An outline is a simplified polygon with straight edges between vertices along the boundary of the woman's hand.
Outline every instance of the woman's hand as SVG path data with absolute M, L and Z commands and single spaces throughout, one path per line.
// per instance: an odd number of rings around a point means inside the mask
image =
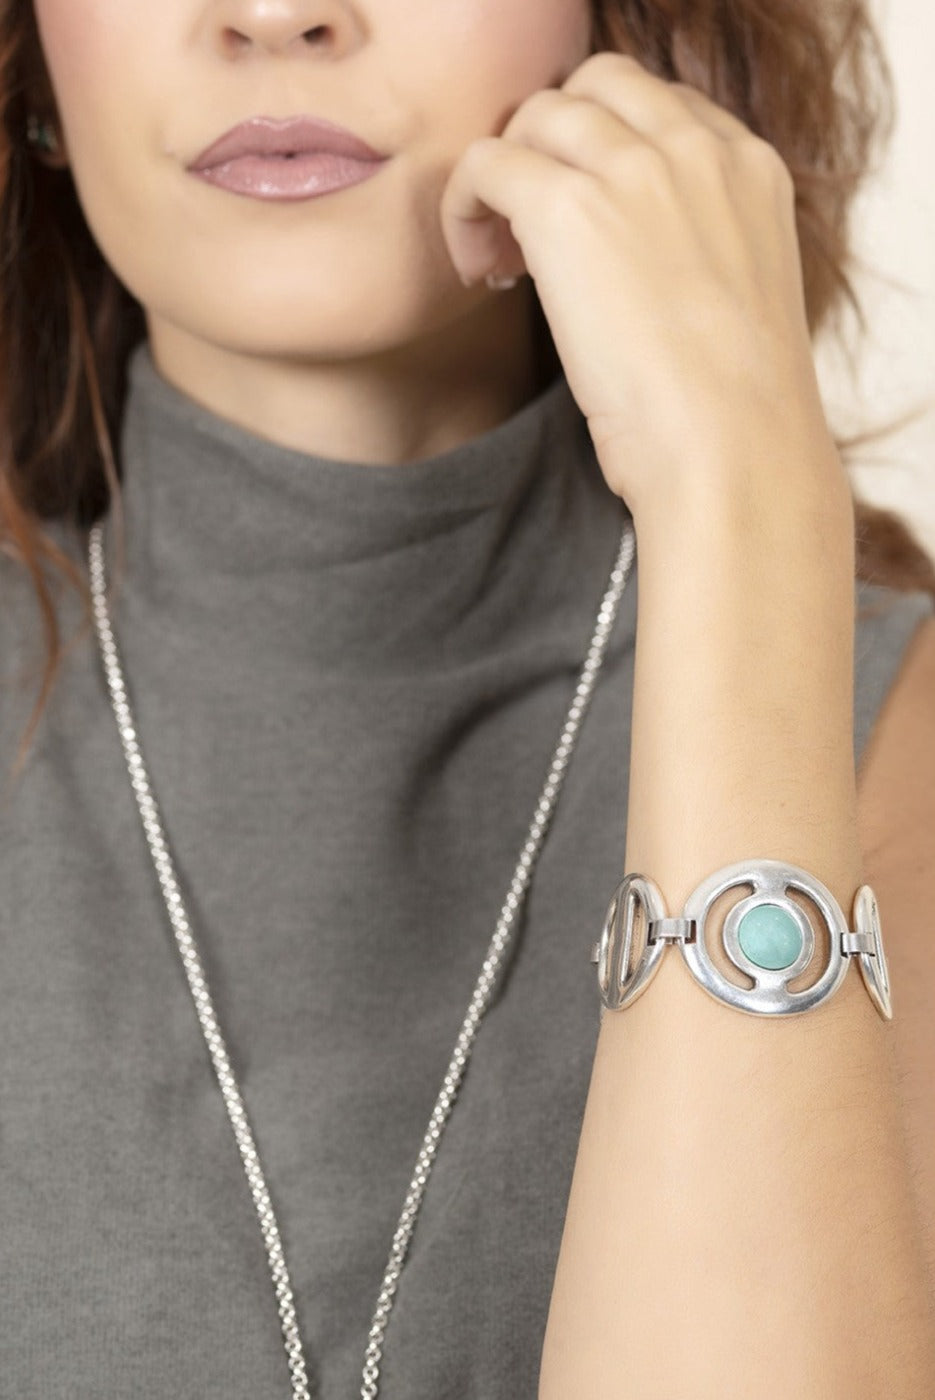
M 683 490 L 702 453 L 706 467 L 729 445 L 750 469 L 780 441 L 820 446 L 834 476 L 845 479 L 824 417 L 806 315 L 791 175 L 775 148 L 692 86 L 659 80 L 631 56 L 604 52 L 588 57 L 559 88 L 536 91 L 517 109 L 500 136 L 477 139 L 467 148 L 450 176 L 441 203 L 442 226 L 455 266 L 467 282 L 531 274 L 572 392 L 586 418 L 607 483 L 635 511 L 664 489 L 667 498 Z

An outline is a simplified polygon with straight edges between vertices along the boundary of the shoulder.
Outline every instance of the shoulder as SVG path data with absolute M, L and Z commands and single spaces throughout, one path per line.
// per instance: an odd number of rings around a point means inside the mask
M 0 546 L 0 792 L 22 735 L 38 698 L 44 674 L 49 637 L 46 616 L 32 575 L 24 562 Z M 58 628 L 58 642 L 61 652 L 81 615 L 71 589 L 59 572 L 44 564 L 43 572 L 49 591 L 49 600 Z M 77 557 L 69 536 L 56 522 L 43 521 L 43 531 L 52 542 L 73 558 Z
M 917 630 L 935 611 L 935 600 L 931 593 L 919 590 L 907 591 L 859 580 L 856 587 L 854 748 L 858 765 L 863 766 L 871 734 L 875 731 L 883 709 L 891 695 Z
M 858 818 L 863 859 L 863 877 L 873 888 L 878 900 L 893 1001 L 892 1043 L 922 1243 L 935 1289 L 935 1118 L 931 1105 L 931 1087 L 935 1077 L 935 612 L 914 619 L 894 678 L 883 701 L 858 772 Z
M 935 612 L 913 619 L 909 636 L 901 651 L 895 675 L 882 702 L 857 771 L 859 816 L 863 854 L 880 878 L 895 886 L 890 900 L 909 900 L 918 908 L 918 900 L 928 895 L 926 920 L 935 908 L 935 693 Z
M 29 661 L 41 639 L 41 619 L 28 575 L 22 564 L 0 550 L 0 791 L 23 724 Z
M 40 617 L 35 599 L 35 590 L 25 565 L 0 549 L 0 678 L 6 679 L 31 630 L 36 631 L 40 628 Z
M 26 586 L 27 580 L 23 566 L 0 549 L 0 682 L 8 679 L 15 653 L 19 650 L 25 620 L 28 616 L 29 592 Z
M 881 878 L 887 876 L 900 883 L 910 869 L 914 879 L 925 882 L 935 908 L 935 720 L 935 599 L 926 593 L 894 594 L 892 590 L 873 587 L 863 591 L 863 600 L 873 605 L 875 622 L 858 622 L 856 657 L 858 702 L 861 688 L 861 668 L 882 691 L 877 705 L 875 695 L 873 724 L 859 758 L 857 781 L 862 850 Z M 876 636 L 867 636 L 867 626 L 876 627 Z
M 868 841 L 874 846 L 892 843 L 894 820 L 902 831 L 913 827 L 912 812 L 906 810 L 905 800 L 913 799 L 912 808 L 919 814 L 915 801 L 925 799 L 924 778 L 935 769 L 935 598 L 925 593 L 893 594 L 893 590 L 872 588 L 862 595 L 873 607 L 873 615 L 858 621 L 855 660 L 858 693 L 871 672 L 881 692 L 870 732 L 862 749 L 858 771 L 858 788 Z M 901 801 L 894 801 L 893 782 L 899 786 Z M 931 785 L 931 802 L 935 812 L 935 784 Z
M 43 618 L 35 579 L 24 561 L 0 542 L 0 676 L 6 673 L 11 649 L 17 649 L 43 633 Z M 42 533 L 49 549 L 64 557 L 69 564 L 83 571 L 87 567 L 78 534 L 58 519 L 41 521 Z M 39 567 L 50 590 L 50 600 L 56 611 L 56 615 L 64 620 L 70 615 L 68 607 L 74 588 L 63 586 L 66 582 L 61 565 L 39 555 Z

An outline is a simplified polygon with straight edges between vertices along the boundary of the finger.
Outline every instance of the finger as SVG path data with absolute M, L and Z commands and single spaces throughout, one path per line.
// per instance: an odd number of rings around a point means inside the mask
M 571 170 L 545 154 L 497 136 L 476 139 L 467 147 L 450 176 L 440 202 L 440 214 L 443 232 L 453 259 L 462 276 L 477 281 L 495 269 L 501 274 L 526 271 L 522 252 L 523 230 L 538 210 L 545 210 L 550 202 L 568 195 L 562 181 L 556 179 L 556 172 L 564 170 L 571 177 Z
M 598 177 L 605 175 L 613 168 L 613 160 L 628 146 L 646 146 L 646 139 L 616 113 L 591 98 L 571 96 L 561 90 L 541 89 L 527 99 L 514 115 L 503 132 L 505 138 L 552 157 L 556 160 Z
M 749 128 L 737 117 L 690 85 L 663 79 L 652 73 L 631 55 L 603 51 L 587 58 L 566 80 L 561 90 L 569 95 L 587 97 L 601 103 L 650 140 L 660 139 L 673 127 L 700 120 L 717 134 L 728 140 L 750 135 Z

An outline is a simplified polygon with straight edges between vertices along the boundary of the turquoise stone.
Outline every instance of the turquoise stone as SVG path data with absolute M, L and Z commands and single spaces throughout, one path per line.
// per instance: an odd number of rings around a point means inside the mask
M 747 958 L 753 963 L 765 969 L 778 970 L 789 966 L 800 956 L 803 946 L 803 934 L 795 918 L 782 906 L 769 902 L 764 902 L 747 911 L 739 921 L 737 934 L 740 945 Z

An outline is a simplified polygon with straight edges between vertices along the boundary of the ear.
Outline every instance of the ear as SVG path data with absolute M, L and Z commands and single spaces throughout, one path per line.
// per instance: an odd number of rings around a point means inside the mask
M 68 168 L 69 160 L 63 134 L 54 113 L 47 115 L 30 107 L 30 116 L 35 117 L 51 132 L 54 142 L 54 150 L 38 145 L 31 140 L 27 142 L 29 152 L 32 158 L 52 169 Z M 25 129 L 23 139 L 27 141 Z
M 29 142 L 28 147 L 31 156 L 48 167 L 58 169 L 67 167 L 69 163 L 67 147 L 58 113 L 56 100 L 36 24 L 34 8 L 31 4 L 27 9 L 28 19 L 23 31 L 18 64 L 21 76 L 21 88 L 24 113 L 33 115 L 54 132 L 55 150 L 47 150 Z M 23 141 L 26 142 L 26 117 L 24 117 Z

